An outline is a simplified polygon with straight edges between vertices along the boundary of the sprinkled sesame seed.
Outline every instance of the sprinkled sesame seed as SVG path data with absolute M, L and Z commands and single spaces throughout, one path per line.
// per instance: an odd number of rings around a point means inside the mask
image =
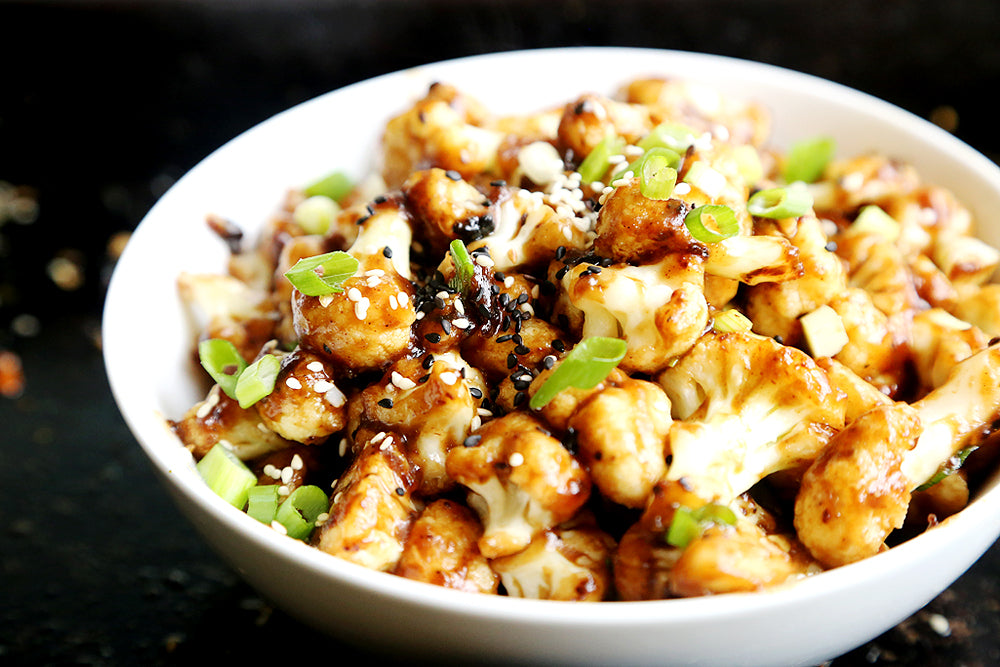
M 394 295 L 390 295 L 389 299 L 388 299 L 390 307 L 393 310 L 397 310 L 399 307 L 396 296 Z
M 441 335 L 435 332 L 428 333 L 423 337 L 429 342 L 433 344 L 439 343 L 441 340 Z
M 378 405 L 384 408 L 389 409 L 393 408 L 393 403 L 392 399 L 388 398 L 383 398 L 378 401 Z
M 317 515 L 314 525 L 318 527 L 322 526 L 328 520 L 330 515 L 325 512 Z
M 519 452 L 514 452 L 509 456 L 508 462 L 511 467 L 518 467 L 524 463 L 524 456 Z
M 446 371 L 440 374 L 440 378 L 443 383 L 447 385 L 454 385 L 458 381 L 459 377 L 457 374 L 451 371 Z
M 322 362 L 317 360 L 311 362 L 307 364 L 306 368 L 311 371 L 316 372 L 321 372 L 324 370 L 324 366 Z
M 391 383 L 400 389 L 405 390 L 411 389 L 415 387 L 416 383 L 400 374 L 396 370 L 391 373 Z
M 303 388 L 301 383 L 296 377 L 288 376 L 285 381 L 286 386 L 293 390 L 297 390 Z
M 312 389 L 318 393 L 325 394 L 331 390 L 336 385 L 324 379 L 319 379 L 312 385 Z
M 278 487 L 278 495 L 285 496 L 290 495 L 291 490 L 288 486 L 283 484 Z
M 287 535 L 287 530 L 281 523 L 276 520 L 272 520 L 270 527 L 277 532 L 283 535 Z
M 685 195 L 690 193 L 691 189 L 690 184 L 682 182 L 675 185 L 674 189 L 674 193 L 680 195 Z
M 324 393 L 324 399 L 332 406 L 336 408 L 342 407 L 346 402 L 346 396 L 335 386 L 331 386 L 333 387 Z
M 479 388 L 475 387 L 470 387 L 469 390 L 471 396 L 475 399 L 481 399 L 483 396 L 483 392 Z
M 396 296 L 397 301 L 400 307 L 404 307 L 408 304 L 409 300 L 409 296 L 404 292 L 399 292 Z
M 357 287 L 351 287 L 347 292 L 348 299 L 352 301 L 357 302 L 363 297 L 360 291 Z
M 263 474 L 271 478 L 276 480 L 280 478 L 281 474 L 281 470 L 272 464 L 266 464 L 263 469 Z
M 388 259 L 391 259 L 393 255 L 392 249 L 388 246 L 385 246 L 382 251 L 383 256 Z
M 282 468 L 280 478 L 282 483 L 286 485 L 290 483 L 293 477 L 295 471 L 291 466 L 287 466 Z
M 468 436 L 464 441 L 463 444 L 466 447 L 472 447 L 476 446 L 481 442 L 482 436 L 478 434 Z
M 503 283 L 506 288 L 509 288 L 513 286 L 515 281 L 513 277 L 514 276 L 508 276 L 504 279 Z
M 458 318 L 452 321 L 452 325 L 460 329 L 465 329 L 469 328 L 470 324 L 469 320 L 465 318 Z
M 495 266 L 494 260 L 488 256 L 484 254 L 478 254 L 475 258 L 475 262 L 479 265 L 486 268 L 490 268 Z
M 329 306 L 333 301 L 333 294 L 326 294 L 318 297 L 318 301 L 321 307 L 325 308 Z
M 493 412 L 487 409 L 481 407 L 477 409 L 477 415 L 481 417 L 489 417 L 493 416 Z
M 349 444 L 347 438 L 341 438 L 338 447 L 338 452 L 341 457 L 346 456 L 347 450 Z
M 303 460 L 299 454 L 295 454 L 291 460 L 290 465 L 292 469 L 297 471 L 302 469 L 304 466 Z

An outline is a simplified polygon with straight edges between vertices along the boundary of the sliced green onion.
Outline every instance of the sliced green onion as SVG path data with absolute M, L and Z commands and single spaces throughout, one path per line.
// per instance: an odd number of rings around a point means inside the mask
M 563 390 L 572 387 L 584 389 L 592 388 L 605 379 L 624 357 L 627 351 L 627 343 L 621 339 L 606 337 L 590 337 L 579 342 L 545 381 L 528 403 L 532 409 L 538 409 L 544 406 Z
M 210 339 L 201 341 L 198 346 L 200 363 L 219 386 L 222 391 L 231 398 L 236 398 L 235 390 L 239 376 L 248 365 L 233 343 L 224 339 Z
M 637 173 L 640 179 L 640 192 L 644 197 L 655 200 L 666 200 L 670 198 L 677 180 L 676 162 L 677 154 L 665 148 L 652 148 L 643 155 L 637 167 Z
M 212 491 L 229 503 L 241 510 L 246 504 L 249 490 L 256 485 L 257 479 L 251 470 L 225 446 L 221 444 L 215 444 L 196 465 L 196 469 Z
M 314 528 L 318 517 L 329 509 L 329 500 L 323 490 L 316 486 L 310 485 L 305 485 L 297 488 L 279 505 L 274 519 L 283 526 L 290 537 L 303 540 L 308 538 Z
M 728 309 L 715 316 L 713 324 L 713 328 L 717 331 L 723 333 L 743 332 L 752 330 L 752 321 L 738 310 L 734 309 Z
M 279 503 L 278 484 L 267 484 L 265 485 L 257 485 L 250 489 L 248 493 L 247 508 L 247 514 L 259 521 L 268 525 L 274 520 Z
M 235 397 L 241 408 L 246 409 L 271 393 L 274 389 L 276 379 L 280 369 L 280 361 L 275 355 L 265 354 L 247 367 L 240 375 L 235 388 Z
M 311 183 L 304 188 L 304 193 L 310 197 L 318 195 L 322 195 L 328 197 L 334 201 L 339 203 L 350 193 L 354 186 L 350 178 L 342 172 L 337 171 L 326 175 L 326 176 Z
M 944 479 L 958 471 L 962 466 L 967 458 L 978 446 L 971 446 L 961 450 L 949 458 L 933 476 L 926 482 L 916 487 L 915 491 L 924 491 L 939 483 Z
M 703 205 L 694 209 L 687 214 L 684 221 L 688 230 L 695 239 L 704 243 L 716 243 L 736 235 L 739 231 L 739 225 L 733 210 L 726 205 Z M 718 231 L 714 231 L 706 226 L 706 217 L 713 222 Z
M 450 286 L 463 294 L 468 292 L 471 288 L 475 270 L 473 262 L 464 243 L 460 239 L 455 239 L 450 243 L 449 250 L 456 272 L 454 277 L 450 282 Z
M 810 212 L 813 206 L 813 198 L 805 187 L 795 185 L 782 188 L 774 188 L 760 191 L 751 196 L 747 204 L 749 213 L 757 217 L 777 219 L 803 216 Z
M 595 146 L 581 163 L 577 170 L 581 177 L 582 182 L 587 183 L 601 180 L 610 166 L 609 157 L 619 154 L 624 150 L 625 144 L 624 139 L 610 134 Z
M 788 152 L 782 175 L 785 181 L 789 183 L 800 181 L 807 183 L 812 183 L 819 179 L 834 154 L 836 146 L 834 140 L 828 137 L 816 137 L 795 142 Z
M 700 536 L 710 524 L 736 525 L 737 517 L 733 509 L 718 503 L 709 503 L 693 510 L 683 506 L 676 509 L 670 526 L 665 536 L 665 540 L 672 546 L 683 549 L 692 541 Z
M 315 195 L 300 202 L 295 208 L 292 214 L 292 220 L 308 234 L 326 234 L 334 220 L 341 210 L 336 201 L 324 195 Z
M 690 146 L 694 144 L 698 137 L 697 133 L 691 128 L 682 124 L 671 122 L 664 122 L 657 126 L 645 137 L 636 144 L 645 151 L 657 147 L 667 148 L 680 153 L 685 152 Z
M 309 296 L 320 296 L 343 291 L 342 283 L 355 274 L 359 266 L 358 260 L 346 252 L 340 251 L 332 252 L 301 259 L 283 275 L 303 294 Z M 321 270 L 322 274 L 318 273 L 317 269 Z
M 678 507 L 675 512 L 669 528 L 666 535 L 666 542 L 672 546 L 682 549 L 686 547 L 695 539 L 701 535 L 702 528 L 698 521 L 694 516 L 691 510 L 685 507 Z
M 671 149 L 663 147 L 653 147 L 639 158 L 627 165 L 627 166 L 616 171 L 609 180 L 609 184 L 613 184 L 627 173 L 631 171 L 633 175 L 639 175 L 641 170 L 641 166 L 643 162 L 648 156 L 650 151 L 656 151 L 657 155 L 663 156 L 668 158 L 667 166 L 675 169 L 679 169 L 682 162 L 682 156 Z

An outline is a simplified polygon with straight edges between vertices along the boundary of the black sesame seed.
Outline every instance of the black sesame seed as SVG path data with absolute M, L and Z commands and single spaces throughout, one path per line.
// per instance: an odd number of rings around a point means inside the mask
M 562 280 L 563 278 L 569 270 L 569 266 L 564 266 L 556 272 L 555 277 L 558 280 Z
M 528 389 L 530 386 L 531 382 L 527 380 L 518 379 L 511 382 L 516 390 L 521 391 Z
M 479 388 L 475 387 L 470 387 L 469 390 L 471 396 L 475 399 L 481 399 L 483 396 L 483 392 Z
M 825 250 L 829 251 L 830 252 L 835 252 L 838 248 L 838 244 L 834 241 L 829 241 L 825 246 Z
M 489 309 L 485 305 L 481 303 L 476 304 L 478 310 L 480 314 L 484 319 L 489 318 L 491 314 Z
M 545 369 L 550 369 L 555 365 L 556 359 L 553 355 L 548 355 L 542 359 L 542 364 Z
M 518 406 L 526 400 L 527 395 L 524 391 L 520 391 L 515 394 L 513 401 L 514 406 Z
M 430 376 L 431 375 L 427 374 L 418 379 L 418 384 L 423 384 L 427 382 L 429 380 Z
M 504 281 L 506 276 L 503 272 L 498 271 L 494 273 L 494 279 L 498 282 L 502 282 Z
M 384 203 L 389 200 L 388 199 L 385 195 L 378 195 L 373 199 L 373 203 L 377 205 L 379 205 Z
M 510 317 L 505 315 L 502 320 L 501 325 L 501 330 L 506 332 L 510 327 L 511 322 Z
M 441 319 L 441 325 L 442 329 L 446 335 L 450 335 L 452 332 L 452 325 L 450 321 L 446 319 Z
M 522 304 L 527 303 L 528 299 L 530 298 L 528 293 L 523 293 L 518 296 L 516 301 L 519 305 Z
M 504 343 L 509 341 L 513 339 L 513 334 L 506 334 L 499 336 L 496 340 L 497 343 Z
M 501 179 L 491 181 L 490 184 L 493 187 L 502 187 L 506 186 L 506 181 Z
M 429 354 L 423 359 L 421 366 L 425 369 L 430 369 L 434 363 L 434 359 L 433 355 Z
M 441 342 L 441 335 L 435 332 L 432 332 L 424 335 L 425 339 L 429 342 L 435 344 Z
M 405 495 L 406 492 L 404 488 L 400 487 L 396 487 L 395 492 L 397 495 L 401 496 Z
M 503 307 L 507 305 L 510 300 L 510 295 L 506 293 L 501 293 L 498 297 L 499 304 Z
M 988 346 L 992 347 L 994 345 L 1000 342 L 1000 337 L 994 337 L 989 341 Z
M 513 353 L 509 353 L 507 357 L 507 368 L 510 369 L 514 368 L 517 364 L 517 357 Z
M 383 248 L 382 253 L 385 258 L 392 258 L 393 254 L 392 249 L 388 246 L 387 246 Z
M 519 355 L 528 355 L 531 351 L 529 347 L 523 345 L 518 345 L 514 348 L 514 352 Z
M 393 403 L 392 399 L 388 398 L 384 398 L 378 401 L 378 405 L 384 408 L 389 409 L 393 407 Z
M 566 251 L 566 246 L 559 246 L 555 252 L 555 256 L 557 260 L 561 260 L 565 257 Z
M 554 349 L 561 353 L 565 352 L 566 348 L 564 343 L 561 340 L 557 339 L 553 340 L 551 344 Z
M 774 338 L 775 341 L 779 344 L 783 344 L 783 337 L 780 335 L 776 335 Z
M 478 434 L 468 436 L 464 441 L 463 444 L 466 447 L 475 447 L 481 442 L 482 436 Z
M 454 170 L 448 170 L 445 174 L 450 180 L 454 181 L 458 181 L 462 179 L 462 177 L 460 173 Z

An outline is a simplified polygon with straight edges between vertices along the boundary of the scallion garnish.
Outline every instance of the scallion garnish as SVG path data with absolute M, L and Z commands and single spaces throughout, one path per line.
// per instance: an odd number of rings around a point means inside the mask
M 247 509 L 247 514 L 259 521 L 269 526 L 275 517 L 279 502 L 278 484 L 266 484 L 264 485 L 257 485 L 248 490 Z
M 626 167 L 616 170 L 608 182 L 612 184 L 622 178 L 626 173 L 630 172 L 634 175 L 640 174 L 640 168 L 650 151 L 647 151 L 643 156 L 630 163 Z M 669 148 L 663 147 L 654 147 L 649 150 L 651 151 L 655 150 L 657 154 L 668 158 L 667 165 L 675 170 L 679 169 L 682 162 L 682 158 L 680 154 Z
M 666 148 L 652 148 L 644 154 L 636 168 L 636 172 L 640 179 L 640 192 L 646 198 L 656 200 L 665 200 L 669 199 L 676 184 L 677 176 L 676 167 L 678 155 Z
M 236 384 L 234 398 L 238 401 L 241 408 L 247 409 L 261 399 L 269 395 L 274 389 L 276 379 L 280 369 L 280 361 L 275 355 L 265 354 L 247 367 L 240 375 Z
M 916 487 L 915 491 L 924 491 L 939 483 L 944 479 L 958 471 L 962 466 L 967 458 L 978 446 L 971 446 L 961 450 L 949 458 L 933 476 L 926 482 Z
M 752 321 L 738 310 L 731 308 L 718 313 L 714 318 L 713 327 L 717 332 L 724 333 L 743 332 L 752 330 Z
M 545 381 L 531 399 L 529 404 L 532 409 L 538 409 L 544 406 L 563 390 L 572 387 L 584 389 L 592 388 L 605 379 L 624 357 L 627 350 L 627 343 L 621 339 L 606 337 L 590 337 L 579 342 Z
M 324 195 L 314 195 L 300 202 L 295 208 L 292 215 L 293 220 L 306 234 L 317 235 L 325 234 L 329 229 L 334 219 L 340 212 L 340 206 L 332 199 Z
M 667 148 L 679 153 L 686 151 L 697 139 L 697 135 L 694 130 L 687 126 L 672 122 L 665 122 L 656 126 L 651 132 L 638 142 L 638 146 L 646 151 L 658 147 Z
M 767 218 L 778 219 L 803 216 L 810 212 L 813 206 L 813 198 L 806 188 L 800 184 L 781 188 L 774 188 L 760 191 L 751 196 L 747 203 L 748 211 L 754 216 Z
M 247 364 L 233 343 L 224 339 L 211 339 L 201 341 L 198 346 L 200 363 L 219 386 L 222 391 L 231 398 L 236 399 L 235 391 L 238 378 L 247 366 Z
M 196 468 L 210 489 L 223 499 L 239 509 L 243 509 L 247 502 L 249 490 L 256 485 L 257 478 L 249 468 L 227 448 L 221 444 L 216 444 L 207 452 L 197 464 Z
M 461 240 L 455 239 L 450 243 L 449 250 L 456 272 L 454 278 L 449 282 L 451 287 L 461 293 L 467 293 L 471 288 L 475 270 L 474 265 L 466 247 Z
M 342 283 L 355 274 L 359 266 L 358 260 L 346 252 L 340 251 L 335 251 L 329 253 L 301 259 L 290 269 L 284 275 L 298 291 L 307 296 L 320 296 L 343 291 Z
M 667 543 L 675 547 L 682 549 L 688 546 L 690 542 L 699 537 L 710 524 L 717 524 L 734 525 L 737 520 L 735 512 L 727 506 L 717 503 L 709 503 L 696 509 L 692 509 L 682 506 L 676 509 L 670 526 L 664 537 Z
M 595 146 L 581 163 L 577 170 L 581 177 L 582 182 L 587 183 L 600 180 L 606 173 L 610 165 L 609 158 L 613 155 L 619 154 L 624 150 L 625 144 L 624 139 L 610 134 Z
M 353 188 L 353 184 L 350 178 L 344 173 L 338 171 L 329 174 L 311 183 L 304 188 L 304 193 L 310 197 L 318 195 L 322 195 L 328 197 L 339 204 Z
M 688 230 L 695 239 L 704 243 L 716 243 L 736 235 L 739 231 L 739 225 L 733 210 L 726 205 L 702 205 L 689 212 L 685 217 L 684 221 Z M 718 231 L 714 231 L 706 226 L 706 221 L 711 221 Z
M 307 539 L 315 527 L 316 521 L 320 514 L 329 511 L 329 501 L 327 495 L 319 487 L 311 485 L 304 485 L 295 489 L 278 507 L 274 519 L 286 529 L 288 536 L 302 540 Z
M 832 158 L 835 150 L 835 143 L 833 139 L 828 137 L 816 137 L 795 142 L 791 147 L 788 153 L 782 175 L 785 181 L 789 183 L 800 181 L 807 183 L 812 183 L 819 179 L 828 164 Z

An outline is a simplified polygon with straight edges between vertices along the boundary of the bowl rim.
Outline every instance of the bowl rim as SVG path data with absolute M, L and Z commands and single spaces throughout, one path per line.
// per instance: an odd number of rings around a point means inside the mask
M 125 333 L 117 326 L 126 307 L 121 275 L 133 260 L 127 246 L 109 282 L 102 322 L 104 365 L 113 395 L 125 421 L 161 477 L 197 509 L 232 530 L 241 533 L 273 557 L 292 558 L 324 578 L 336 578 L 386 596 L 465 615 L 544 622 L 549 625 L 634 626 L 638 623 L 655 625 L 671 619 L 718 621 L 817 599 L 842 589 L 846 583 L 872 582 L 907 563 L 925 557 L 924 551 L 943 551 L 950 542 L 949 535 L 970 530 L 969 524 L 983 526 L 1000 513 L 1000 489 L 996 482 L 973 499 L 965 509 L 939 525 L 873 557 L 814 575 L 784 586 L 751 593 L 731 593 L 719 596 L 639 601 L 567 602 L 469 594 L 368 569 L 329 555 L 303 543 L 278 537 L 273 530 L 225 503 L 204 486 L 200 490 L 173 472 L 178 458 L 161 449 L 169 439 L 161 414 L 137 414 L 121 377 L 121 368 L 132 361 L 120 355 L 115 345 Z M 635 47 L 560 47 L 506 51 L 461 57 L 429 63 L 351 83 L 280 111 L 222 144 L 194 166 L 155 203 L 134 230 L 133 239 L 143 239 L 163 205 L 182 184 L 196 178 L 203 164 L 215 159 L 252 132 L 335 95 L 348 96 L 367 86 L 379 85 L 398 77 L 430 70 L 438 72 L 491 60 L 594 54 L 617 57 L 655 55 L 659 64 L 667 59 L 766 75 L 782 86 L 815 89 L 865 108 L 865 113 L 921 133 L 935 144 L 941 144 L 1000 193 L 1000 168 L 980 152 L 940 128 L 902 108 L 858 90 L 810 74 L 770 64 L 719 55 L 676 50 Z

